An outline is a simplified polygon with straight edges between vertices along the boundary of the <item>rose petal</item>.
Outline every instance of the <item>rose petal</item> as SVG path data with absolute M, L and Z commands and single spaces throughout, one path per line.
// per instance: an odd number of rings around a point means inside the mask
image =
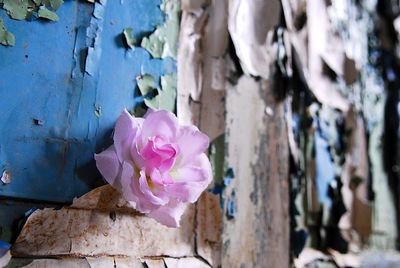
M 132 143 L 130 151 L 131 153 L 131 157 L 134 161 L 136 165 L 140 170 L 144 168 L 146 164 L 146 162 L 143 158 L 139 153 L 137 143 Z M 135 140 L 138 141 L 138 139 Z
M 140 155 L 145 159 L 146 165 L 147 170 L 152 170 L 156 168 L 163 172 L 167 171 L 173 166 L 175 162 L 175 158 L 177 151 L 172 144 L 166 143 L 159 138 L 155 137 L 149 139 L 149 140 L 142 150 L 141 149 Z
M 182 203 L 177 200 L 171 200 L 169 203 L 164 206 L 162 206 L 155 210 L 149 213 L 148 216 L 169 227 L 173 227 L 175 228 L 180 226 L 180 220 L 187 206 L 187 203 Z
M 209 184 L 212 180 L 213 174 L 212 176 L 212 171 L 211 164 L 206 154 L 203 153 L 194 158 L 194 160 L 189 164 L 185 166 L 181 167 L 182 169 L 188 167 L 196 167 L 202 170 L 204 173 L 205 178 L 204 183 L 205 183 Z M 187 179 L 186 177 L 185 180 Z
M 184 182 L 182 183 L 175 183 L 166 187 L 166 190 L 170 196 L 178 199 L 183 202 L 186 202 L 195 203 L 201 194 L 207 187 L 207 185 L 204 185 L 200 183 L 192 182 Z
M 177 161 L 179 165 L 183 165 L 189 161 L 193 159 L 193 157 L 200 154 L 205 152 L 209 145 L 209 140 L 208 136 L 199 131 L 197 127 L 193 126 L 184 126 L 179 129 L 179 133 L 177 137 L 176 142 L 179 148 L 179 153 Z
M 158 111 L 156 109 L 149 107 L 148 108 L 146 112 L 143 117 L 145 119 L 152 113 Z
M 178 125 L 178 121 L 175 115 L 167 111 L 162 110 L 158 111 L 155 111 L 149 114 L 145 119 L 142 126 L 141 133 L 140 132 L 142 144 L 138 147 L 140 151 L 148 140 L 148 138 L 157 136 L 162 137 L 167 141 L 174 140 L 178 131 L 179 126 Z
M 121 180 L 122 192 L 124 196 L 127 201 L 134 201 L 132 202 L 138 203 L 139 197 L 135 192 L 133 187 L 132 186 L 132 182 L 133 182 L 135 178 L 135 172 L 133 166 L 128 161 L 124 161 L 122 167 Z
M 152 182 L 161 186 L 174 183 L 169 173 L 167 172 L 161 173 L 160 170 L 156 169 L 153 169 L 150 174 L 150 178 Z
M 196 158 L 194 162 L 192 162 L 196 165 L 190 165 L 181 168 L 177 171 L 175 176 L 173 177 L 174 183 L 169 185 L 166 185 L 165 188 L 168 194 L 173 197 L 177 198 L 183 202 L 188 202 L 192 203 L 196 202 L 199 197 L 203 191 L 207 188 L 212 179 L 212 175 L 211 166 L 205 154 L 202 154 Z
M 142 193 L 144 194 L 148 201 L 156 205 L 164 205 L 168 203 L 168 198 L 166 198 L 161 192 L 157 195 L 151 190 L 149 184 L 148 184 L 145 172 L 142 170 L 141 172 L 140 170 L 139 186 Z M 155 192 L 158 189 L 155 189 L 156 185 L 152 185 L 151 187 L 153 187 Z
M 118 120 L 114 132 L 114 145 L 95 157 L 98 168 L 109 183 L 119 190 L 127 201 L 137 210 L 148 215 L 163 224 L 172 227 L 178 227 L 180 219 L 188 203 L 196 201 L 212 180 L 212 174 L 210 162 L 204 152 L 209 147 L 209 138 L 194 126 L 179 127 L 178 121 L 175 115 L 167 111 L 157 111 L 149 110 L 144 119 L 132 117 L 125 109 Z
M 125 160 L 130 159 L 130 154 L 131 144 L 134 143 L 136 135 L 144 119 L 136 118 L 131 116 L 126 109 L 122 113 L 118 119 L 115 127 L 114 136 L 114 143 L 118 157 L 121 164 Z
M 139 189 L 139 180 L 138 176 L 135 171 L 132 164 L 125 160 L 122 167 L 121 180 L 121 191 L 126 200 L 130 202 L 134 208 L 143 213 L 147 213 L 157 208 L 157 206 L 148 201 L 146 197 Z
M 95 158 L 97 168 L 109 184 L 114 185 L 116 177 L 117 177 L 121 167 L 116 154 L 115 148 L 112 144 L 108 149 L 98 154 L 95 154 L 94 158 Z

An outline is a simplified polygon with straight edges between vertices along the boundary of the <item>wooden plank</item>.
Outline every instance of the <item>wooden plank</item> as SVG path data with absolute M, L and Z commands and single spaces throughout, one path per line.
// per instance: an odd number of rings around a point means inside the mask
M 173 257 L 194 256 L 194 221 L 195 213 L 194 206 L 189 206 L 182 218 L 180 228 L 169 228 L 150 218 L 140 215 L 132 209 L 116 207 L 107 210 L 100 210 L 93 206 L 93 194 L 89 194 L 74 203 L 80 203 L 80 207 L 67 207 L 57 210 L 47 208 L 35 211 L 28 219 L 21 233 L 12 249 L 12 255 L 22 257 L 37 256 L 68 256 L 72 257 L 81 256 L 89 257 L 94 256 L 127 256 L 137 258 L 149 256 L 169 256 Z M 119 204 L 116 200 L 120 200 L 120 196 L 113 191 L 111 187 L 106 185 L 103 189 L 110 198 L 103 196 L 103 200 L 108 200 L 112 204 Z M 88 208 L 83 207 L 87 199 Z
M 61 260 L 53 259 L 37 259 L 39 260 L 34 260 L 29 264 L 23 267 L 26 268 L 41 268 L 50 267 L 69 268 L 92 268 L 92 267 L 88 262 L 86 259 L 65 259 Z M 99 268 L 101 267 L 98 267 L 94 266 L 94 267 Z M 108 266 L 111 267 L 113 266 Z
M 187 258 L 178 258 L 180 259 L 174 258 L 164 258 L 165 266 L 168 268 L 207 268 L 211 267 L 199 259 L 193 257 L 189 257 Z M 217 266 L 212 266 L 215 267 L 219 267 Z
M 225 131 L 225 80 L 226 65 L 225 54 L 228 41 L 228 30 L 227 25 L 228 5 L 227 0 L 201 1 L 193 1 L 185 0 L 183 3 L 183 12 L 181 22 L 180 41 L 180 45 L 178 53 L 178 81 L 177 114 L 180 122 L 185 124 L 192 123 L 196 125 L 213 140 Z
M 141 260 L 134 258 L 112 257 L 107 257 L 91 258 L 76 258 L 54 259 L 45 258 L 41 259 L 34 259 L 28 260 L 28 263 L 23 259 L 14 258 L 9 265 L 10 267 L 41 268 L 50 267 L 69 268 L 108 268 L 112 267 L 117 268 L 141 268 L 146 267 L 142 264 L 148 260 Z M 163 262 L 162 258 L 161 260 L 162 264 Z M 164 265 L 161 267 L 164 268 Z
M 289 201 L 288 190 L 288 148 L 282 104 L 274 104 L 268 86 L 268 81 L 261 81 L 257 82 L 252 78 L 244 76 L 239 79 L 237 85 L 227 91 L 227 127 L 228 147 L 227 158 L 228 166 L 234 170 L 235 177 L 224 193 L 225 209 L 235 207 L 236 214 L 229 213 L 232 218 L 224 217 L 223 224 L 223 234 L 222 267 L 259 267 L 268 263 L 269 267 L 289 267 L 289 226 L 288 205 Z
M 8 264 L 12 267 L 37 268 L 53 267 L 68 268 L 108 268 L 112 267 L 117 268 L 142 268 L 146 267 L 151 268 L 184 268 L 188 267 L 193 268 L 209 268 L 209 266 L 200 259 L 193 257 L 172 258 L 168 257 L 153 259 L 146 258 L 142 259 L 119 257 L 99 257 L 97 258 L 79 258 L 57 259 L 50 259 L 48 258 L 23 261 L 26 259 L 13 259 L 13 263 Z
M 221 249 L 222 243 L 221 239 L 222 219 L 222 210 L 220 206 L 220 196 L 206 191 L 200 198 L 197 204 L 196 223 L 196 253 L 208 262 L 213 267 L 219 267 L 221 264 Z

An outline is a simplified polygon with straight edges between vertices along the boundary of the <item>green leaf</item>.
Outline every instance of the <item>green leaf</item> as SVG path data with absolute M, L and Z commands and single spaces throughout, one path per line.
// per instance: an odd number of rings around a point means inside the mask
M 134 37 L 133 34 L 133 29 L 131 28 L 125 28 L 123 32 L 123 34 L 125 38 L 126 43 L 130 48 L 134 48 L 137 41 Z
M 29 6 L 29 1 L 27 0 L 3 0 L 3 9 L 5 9 L 10 17 L 17 20 L 22 20 L 26 19 L 29 12 L 28 8 Z
M 58 21 L 59 19 L 58 15 L 55 12 L 51 11 L 43 6 L 39 9 L 38 13 L 38 17 L 47 19 L 53 21 Z
M 31 0 L 37 5 L 35 6 L 39 6 L 40 5 L 42 1 L 40 0 Z
M 62 0 L 50 0 L 50 6 L 55 10 L 56 10 L 65 2 Z
M 5 46 L 14 46 L 15 44 L 15 38 L 13 34 L 7 31 L 7 30 L 4 24 L 2 19 L 0 17 L 0 44 L 4 45 Z

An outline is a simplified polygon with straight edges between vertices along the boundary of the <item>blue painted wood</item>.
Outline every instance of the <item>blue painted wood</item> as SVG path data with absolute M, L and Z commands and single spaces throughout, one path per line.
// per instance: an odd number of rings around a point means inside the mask
M 332 200 L 329 194 L 329 185 L 335 182 L 335 169 L 329 149 L 329 135 L 328 125 L 323 120 L 319 119 L 319 127 L 315 133 L 315 147 L 316 169 L 316 184 L 318 191 L 319 201 L 327 206 L 327 208 L 331 208 L 332 204 Z
M 61 202 L 71 201 L 73 197 L 81 195 L 102 182 L 94 164 L 93 154 L 110 145 L 113 125 L 124 107 L 132 109 L 137 103 L 134 97 L 135 77 L 143 73 L 148 73 L 158 78 L 163 74 L 176 71 L 175 62 L 171 59 L 152 59 L 148 52 L 141 48 L 129 50 L 124 47 L 121 34 L 124 28 L 132 27 L 135 35 L 139 38 L 153 31 L 157 25 L 163 23 L 164 17 L 159 7 L 161 0 L 112 0 L 96 3 L 95 15 L 97 19 L 92 16 L 94 5 L 84 1 L 66 1 L 57 12 L 60 18 L 59 22 L 35 21 L 17 21 L 9 19 L 4 11 L 0 9 L 0 15 L 4 20 L 6 26 L 16 37 L 16 47 L 0 47 L 0 171 L 9 170 L 12 176 L 12 183 L 0 186 L 0 196 L 12 197 Z M 86 62 L 87 46 L 93 46 L 93 40 L 102 54 L 94 61 Z M 91 21 L 101 28 L 91 27 L 97 35 L 95 40 L 86 37 Z M 91 63 L 97 69 L 90 75 L 84 71 Z M 100 116 L 96 115 L 96 110 L 101 112 Z

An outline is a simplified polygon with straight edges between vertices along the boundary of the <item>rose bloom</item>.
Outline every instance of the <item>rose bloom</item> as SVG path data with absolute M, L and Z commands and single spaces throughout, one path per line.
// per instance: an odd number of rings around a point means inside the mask
M 179 221 L 188 203 L 195 203 L 200 195 L 207 187 L 212 179 L 212 174 L 210 162 L 204 152 L 209 146 L 209 138 L 194 126 L 180 126 L 176 117 L 173 113 L 162 110 L 157 111 L 151 110 L 142 118 L 133 117 L 125 109 L 117 121 L 114 132 L 114 144 L 106 150 L 95 156 L 97 167 L 108 183 L 121 192 L 126 200 L 137 210 L 148 215 L 161 223 L 170 227 L 179 227 Z

